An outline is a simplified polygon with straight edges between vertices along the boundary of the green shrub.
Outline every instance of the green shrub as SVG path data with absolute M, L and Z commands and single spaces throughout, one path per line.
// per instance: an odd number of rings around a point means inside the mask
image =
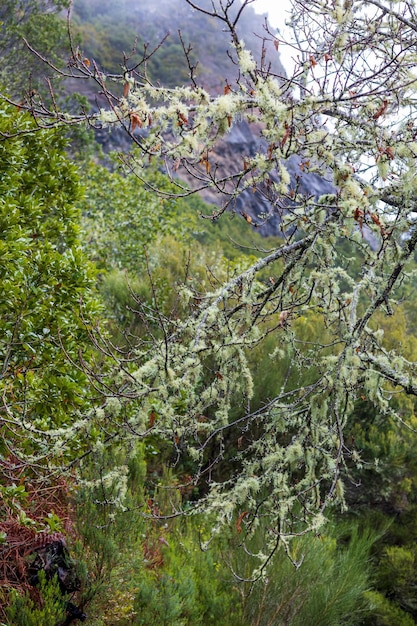
M 149 570 L 145 570 L 138 581 L 138 591 L 135 598 L 134 606 L 136 613 L 134 624 L 146 626 L 209 626 L 219 624 L 226 626 L 241 626 L 245 623 L 241 610 L 241 604 L 236 583 L 222 556 L 222 546 L 221 542 L 204 552 L 200 546 L 196 519 L 178 520 L 169 528 L 162 527 L 157 540 L 161 545 L 162 565 Z
M 56 577 L 50 581 L 46 581 L 44 572 L 40 571 L 39 576 L 40 581 L 39 588 L 39 592 L 42 597 L 42 606 L 38 607 L 28 593 L 22 595 L 14 590 L 11 591 L 9 599 L 9 606 L 6 610 L 6 614 L 8 619 L 8 626 L 58 626 L 64 622 L 66 614 L 65 607 L 66 601 L 62 594 Z
M 365 593 L 365 598 L 369 603 L 371 611 L 371 617 L 363 623 L 371 626 L 415 626 L 416 623 L 411 616 L 402 610 L 397 604 L 392 602 L 379 592 L 375 591 L 370 591 Z
M 248 588 L 245 592 L 245 602 L 244 615 L 249 624 L 260 626 L 314 626 L 357 625 L 369 610 L 368 603 L 364 594 L 369 589 L 371 572 L 369 558 L 370 550 L 376 539 L 376 535 L 366 531 L 359 533 L 356 527 L 350 531 L 347 539 L 343 528 L 338 527 L 328 534 L 316 536 L 309 534 L 293 540 L 292 548 L 295 567 L 282 547 L 277 550 L 264 577 Z M 251 565 L 240 562 L 240 565 Z

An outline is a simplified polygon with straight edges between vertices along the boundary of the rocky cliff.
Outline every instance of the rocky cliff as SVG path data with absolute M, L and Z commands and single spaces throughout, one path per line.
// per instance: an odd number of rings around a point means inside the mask
M 211 169 L 216 171 L 218 178 L 233 174 L 249 158 L 259 151 L 267 152 L 267 142 L 260 136 L 259 129 L 256 125 L 252 127 L 244 121 L 234 125 L 210 154 Z M 264 184 L 255 189 L 250 187 L 245 189 L 227 208 L 242 216 L 254 226 L 262 235 L 269 236 L 281 234 L 280 225 L 282 216 L 292 203 L 288 198 L 281 199 L 274 203 L 270 202 L 270 194 Z M 291 177 L 290 189 L 297 189 L 298 193 L 317 198 L 322 195 L 335 193 L 335 187 L 329 179 L 312 172 L 306 172 L 300 155 L 293 155 L 284 163 Z M 220 207 L 227 200 L 227 196 L 211 188 L 204 190 L 200 194 L 205 201 Z M 178 169 L 181 178 L 187 182 L 192 189 L 196 184 L 192 176 L 184 170 Z M 269 175 L 270 183 L 279 183 L 279 177 L 275 168 Z
M 166 36 L 165 42 L 150 59 L 148 70 L 152 79 L 168 85 L 186 84 L 191 80 L 181 40 L 191 49 L 189 56 L 196 66 L 196 76 L 199 83 L 213 93 L 222 93 L 226 82 L 233 84 L 238 75 L 238 69 L 234 61 L 229 34 L 225 32 L 219 20 L 194 10 L 183 0 L 144 0 L 137 2 L 130 0 L 76 0 L 74 6 L 74 21 L 83 41 L 84 53 L 106 71 L 113 69 L 120 71 L 120 60 L 126 50 L 131 48 L 137 36 L 137 45 L 130 61 L 131 66 L 144 48 L 151 50 Z M 234 125 L 210 154 L 211 166 L 221 178 L 237 171 L 246 159 L 261 149 L 266 151 L 267 147 L 257 126 L 249 126 L 245 121 Z M 242 215 L 264 235 L 278 235 L 282 213 L 288 206 L 288 199 L 279 204 L 271 204 L 266 188 L 259 187 L 255 190 L 246 189 L 227 209 Z M 238 35 L 253 53 L 256 60 L 278 77 L 286 74 L 273 43 L 263 40 L 265 16 L 258 16 L 249 5 L 239 21 Z M 334 192 L 333 184 L 316 174 L 302 171 L 302 158 L 294 155 L 286 163 L 292 182 L 292 187 L 298 186 L 298 191 L 315 197 Z M 119 129 L 111 132 L 98 130 L 97 138 L 105 150 L 127 151 L 131 145 L 128 135 Z M 220 206 L 225 203 L 226 197 L 211 188 L 200 193 L 205 201 Z M 185 169 L 179 169 L 177 175 L 193 187 L 195 180 Z M 96 95 L 84 90 L 93 107 L 97 106 Z M 199 0 L 199 6 L 212 9 L 212 0 Z M 272 183 L 278 181 L 277 171 L 271 171 L 270 178 Z

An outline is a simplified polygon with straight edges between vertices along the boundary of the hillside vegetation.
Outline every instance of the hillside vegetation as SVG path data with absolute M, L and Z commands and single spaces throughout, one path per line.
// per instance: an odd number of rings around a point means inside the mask
M 389 292 L 369 322 L 365 341 L 334 384 L 345 388 L 346 415 L 339 472 L 334 488 L 330 489 L 332 460 L 317 442 L 327 441 L 333 451 L 339 434 L 327 418 L 333 407 L 332 386 L 322 383 L 343 353 L 353 292 L 360 316 L 367 314 L 377 281 L 371 271 L 392 240 L 374 212 L 347 213 L 343 194 L 356 197 L 350 171 L 336 169 L 337 199 L 304 190 L 309 209 L 302 213 L 296 203 L 302 174 L 286 194 L 287 224 L 278 237 L 264 237 L 243 208 L 217 216 L 218 208 L 187 192 L 165 173 L 162 160 L 147 158 L 143 168 L 128 173 L 130 160 L 119 155 L 125 144 L 115 144 L 118 152 L 104 154 L 91 128 L 44 123 L 24 109 L 28 98 L 39 111 L 52 92 L 39 57 L 33 67 L 32 86 L 27 76 L 28 54 L 22 35 L 58 66 L 67 68 L 65 3 L 7 0 L 7 11 L 0 10 L 4 38 L 0 44 L 2 95 L 0 102 L 0 352 L 2 358 L 0 432 L 0 621 L 8 626 L 57 626 L 70 623 L 71 611 L 86 612 L 88 625 L 204 626 L 309 626 L 410 626 L 417 623 L 417 517 L 416 406 L 412 365 L 417 361 L 415 253 L 410 254 L 394 297 Z M 230 35 L 216 19 L 192 9 L 184 0 L 74 0 L 72 32 L 86 71 L 96 66 L 109 76 L 143 61 L 143 53 L 158 48 L 141 68 L 151 82 L 171 88 L 192 83 L 182 47 L 192 46 L 189 59 L 196 62 L 196 81 L 223 97 L 241 71 L 228 55 Z M 328 246 L 318 242 L 309 257 L 296 256 L 317 212 L 320 233 L 328 225 L 322 211 L 334 201 L 345 222 L 331 233 Z M 248 5 L 238 23 L 239 33 L 259 61 L 263 22 Z M 97 108 L 90 86 L 77 95 L 67 92 L 73 81 L 56 79 L 56 106 Z M 378 339 L 387 369 L 361 365 L 354 385 L 349 372 L 367 349 L 370 356 Z M 394 268 L 415 231 L 404 227 L 389 258 Z M 399 349 L 407 365 L 399 384 L 392 355 Z M 272 40 L 268 45 L 274 75 L 284 75 Z M 175 137 L 184 137 L 192 126 L 176 113 Z M 67 545 L 64 565 L 42 549 Z M 282 123 L 283 137 L 265 150 L 286 149 L 292 139 Z M 208 177 L 214 158 L 208 152 L 196 164 Z M 290 251 L 250 272 L 283 245 Z M 380 247 L 373 250 L 363 232 L 369 227 Z M 261 192 L 274 207 L 274 200 L 265 181 Z M 354 290 L 368 271 L 367 289 Z M 297 418 L 287 420 L 286 407 L 291 405 Z M 249 192 L 255 194 L 257 182 L 255 169 Z M 311 164 L 311 181 L 322 177 Z M 378 162 L 394 160 L 381 151 Z M 132 155 L 143 160 L 138 145 Z M 190 358 L 192 345 L 200 360 Z
M 124 53 L 128 57 L 130 64 L 141 61 L 144 48 L 149 53 L 157 49 L 147 63 L 147 71 L 151 80 L 169 86 L 190 83 L 190 70 L 185 62 L 183 46 L 191 49 L 190 58 L 195 70 L 196 79 L 207 87 L 222 91 L 226 80 L 233 81 L 238 73 L 238 68 L 227 54 L 231 49 L 229 35 L 218 21 L 193 9 L 185 3 L 174 0 L 162 0 L 156 4 L 150 0 L 136 3 L 123 1 L 111 2 L 76 0 L 74 4 L 74 28 L 81 38 L 83 50 L 86 56 L 97 61 L 100 67 L 106 72 L 120 73 Z M 249 6 L 239 22 L 239 34 L 260 61 L 263 41 L 262 16 L 256 14 Z M 276 52 L 270 41 L 265 43 L 267 50 L 265 65 L 271 63 L 275 73 L 284 73 Z M 201 2 L 198 6 L 210 8 L 211 2 Z M 165 44 L 158 48 L 163 39 Z

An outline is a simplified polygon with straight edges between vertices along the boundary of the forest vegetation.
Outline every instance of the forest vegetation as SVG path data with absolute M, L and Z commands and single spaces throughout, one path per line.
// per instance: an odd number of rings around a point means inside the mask
M 281 36 L 253 14 L 250 0 L 73 1 L 5 0 L 0 8 L 0 356 L 0 624 L 11 626 L 58 626 L 80 620 L 95 626 L 292 625 L 410 626 L 417 623 L 417 437 L 416 196 L 416 10 L 413 2 L 380 0 L 293 1 L 295 73 L 287 75 L 279 59 Z M 226 170 L 220 158 L 224 139 L 243 123 L 252 136 L 250 147 L 239 143 Z M 263 200 L 260 214 L 245 212 L 244 193 Z M 210 206 L 201 197 L 207 191 L 219 200 Z

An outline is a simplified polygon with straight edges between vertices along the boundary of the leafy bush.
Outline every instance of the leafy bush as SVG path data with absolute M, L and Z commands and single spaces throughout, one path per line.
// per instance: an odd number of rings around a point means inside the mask
M 220 623 L 226 626 L 242 626 L 244 623 L 237 586 L 232 574 L 225 563 L 222 554 L 225 544 L 221 542 L 207 551 L 201 550 L 199 542 L 199 531 L 196 527 L 196 520 L 179 520 L 167 527 L 160 527 L 158 540 L 161 545 L 160 550 L 163 561 L 161 567 L 156 567 L 146 570 L 138 582 L 138 590 L 135 597 L 134 606 L 137 613 L 134 624 L 150 626 L 213 626 Z
M 369 610 L 369 604 L 364 595 L 370 585 L 372 571 L 369 560 L 370 551 L 376 539 L 376 535 L 368 531 L 359 532 L 355 526 L 351 531 L 345 531 L 341 525 L 328 534 L 315 536 L 311 534 L 294 540 L 291 546 L 292 562 L 282 547 L 278 548 L 264 576 L 245 591 L 244 615 L 248 623 L 259 626 L 306 626 L 315 626 L 356 625 Z M 240 566 L 245 565 L 250 572 L 250 563 L 237 562 Z
M 66 612 L 65 607 L 67 602 L 62 595 L 56 576 L 52 581 L 47 581 L 43 572 L 40 572 L 39 594 L 42 598 L 41 606 L 36 604 L 28 593 L 22 595 L 14 589 L 8 598 L 9 606 L 6 611 L 9 626 L 59 626 L 64 623 Z

